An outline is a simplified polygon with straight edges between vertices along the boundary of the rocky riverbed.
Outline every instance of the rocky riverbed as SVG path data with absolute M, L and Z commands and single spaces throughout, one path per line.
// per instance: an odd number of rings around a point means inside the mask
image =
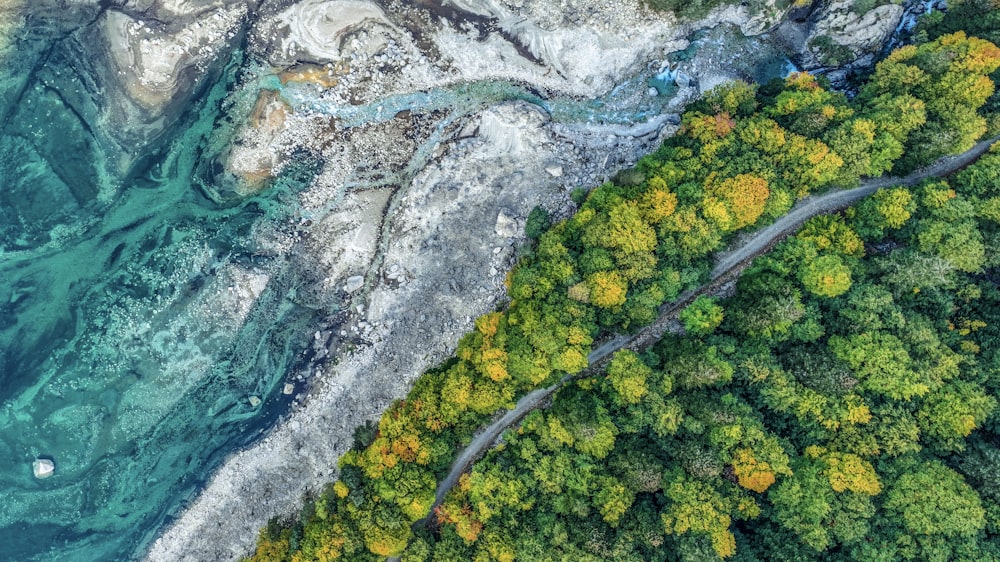
M 57 501 L 79 512 L 51 516 L 43 533 L 70 543 L 65 552 L 147 557 L 151 560 L 228 560 L 247 554 L 267 518 L 296 511 L 302 496 L 334 478 L 337 458 L 351 445 L 353 429 L 405 394 L 415 376 L 448 356 L 476 316 L 502 304 L 504 278 L 523 242 L 525 217 L 538 204 L 560 217 L 571 212 L 570 190 L 597 185 L 653 148 L 677 127 L 679 111 L 703 90 L 730 78 L 766 80 L 808 63 L 808 41 L 840 26 L 850 3 L 792 12 L 794 26 L 771 1 L 718 10 L 694 23 L 651 12 L 638 1 L 463 0 L 450 2 L 378 0 L 145 0 L 118 2 L 44 0 L 0 8 L 0 24 L 23 62 L 0 83 L 6 115 L 4 140 L 36 165 L 7 172 L 43 179 L 58 212 L 38 213 L 27 181 L 8 190 L 0 236 L 0 264 L 11 280 L 0 292 L 18 319 L 55 317 L 59 321 L 0 323 L 0 336 L 22 343 L 25 355 L 7 355 L 7 364 L 38 376 L 25 392 L 4 397 L 0 427 L 37 426 L 32 446 L 0 440 L 26 468 L 3 485 L 17 490 L 15 508 L 0 526 L 11 530 L 32 505 Z M 896 26 L 901 12 L 884 8 L 866 21 L 873 33 L 849 48 L 857 58 L 878 47 Z M 45 484 L 32 483 L 31 459 L 64 449 Z M 150 499 L 121 483 L 131 470 L 154 474 Z M 88 439 L 66 443 L 47 436 L 84 420 Z M 47 265 L 82 264 L 60 282 L 42 281 Z M 139 527 L 107 549 L 80 534 L 119 533 Z M 29 362 L 28 353 L 55 356 L 53 364 Z M 106 377 L 82 374 L 111 363 Z M 86 409 L 65 402 L 90 396 Z M 74 150 L 45 139 L 71 139 Z M 199 431 L 214 438 L 199 444 Z

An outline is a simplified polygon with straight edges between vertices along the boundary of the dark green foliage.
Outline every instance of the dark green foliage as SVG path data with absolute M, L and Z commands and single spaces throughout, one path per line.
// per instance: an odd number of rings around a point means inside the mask
M 696 335 L 706 335 L 711 333 L 722 322 L 724 315 L 722 307 L 716 304 L 716 299 L 710 297 L 700 296 L 680 313 L 679 318 L 688 333 Z
M 353 450 L 361 451 L 368 447 L 376 438 L 378 430 L 377 425 L 368 419 L 365 423 L 355 428 L 353 436 L 354 439 Z
M 648 5 L 655 10 L 672 12 L 681 18 L 690 19 L 694 19 L 705 16 L 711 9 L 725 4 L 732 3 L 730 0 L 647 0 Z
M 551 219 L 549 213 L 542 207 L 536 206 L 529 214 L 526 220 L 525 227 L 525 233 L 527 237 L 536 240 L 551 226 Z
M 822 64 L 829 66 L 839 66 L 852 61 L 855 58 L 852 51 L 848 48 L 835 42 L 829 37 L 825 35 L 821 35 L 816 37 L 810 42 L 809 47 L 818 53 L 819 59 Z
M 922 31 L 928 39 L 932 40 L 947 34 L 963 31 L 969 35 L 979 37 L 995 43 L 1000 43 L 1000 7 L 995 0 L 951 0 L 948 4 L 947 14 L 937 11 L 931 13 L 921 19 L 918 25 L 918 32 Z

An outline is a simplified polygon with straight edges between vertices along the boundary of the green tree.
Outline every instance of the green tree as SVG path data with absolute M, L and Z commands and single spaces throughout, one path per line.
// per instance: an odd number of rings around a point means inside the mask
M 819 459 L 802 458 L 794 467 L 792 476 L 783 480 L 768 496 L 774 511 L 773 516 L 776 521 L 796 535 L 802 542 L 818 552 L 823 552 L 835 544 L 852 544 L 864 538 L 870 531 L 869 521 L 876 513 L 875 505 L 868 494 L 844 490 L 836 491 L 831 487 L 830 480 L 824 473 L 828 469 L 826 463 Z
M 977 385 L 964 381 L 954 381 L 928 394 L 922 402 L 916 417 L 922 433 L 926 438 L 945 450 L 960 450 L 964 448 L 965 438 L 985 421 L 988 416 L 996 408 L 997 402 L 995 398 L 987 394 Z
M 806 265 L 802 271 L 801 278 L 804 287 L 813 294 L 826 297 L 837 297 L 851 288 L 851 270 L 838 255 L 825 255 L 815 259 Z
M 918 372 L 913 371 L 911 358 L 901 340 L 893 335 L 882 332 L 866 332 L 848 337 L 832 336 L 829 340 L 829 345 L 834 354 L 849 365 L 864 387 L 870 391 L 884 395 L 895 400 L 908 400 L 913 397 L 926 395 L 929 389 Z
M 537 240 L 544 232 L 550 228 L 551 224 L 551 218 L 547 210 L 539 206 L 535 206 L 527 217 L 525 225 L 525 233 L 529 238 Z
M 912 213 L 916 211 L 916 202 L 908 189 L 904 188 L 889 188 L 880 190 L 871 197 L 867 198 L 854 207 L 850 212 L 855 229 L 865 238 L 872 240 L 880 239 L 885 236 L 886 229 L 900 229 L 910 218 Z
M 900 547 L 900 555 L 905 559 L 939 560 L 954 559 L 962 543 L 977 536 L 985 527 L 985 514 L 980 497 L 964 480 L 958 473 L 937 461 L 925 461 L 904 473 L 889 488 L 884 505 L 888 520 L 900 527 L 895 541 Z
M 724 315 L 722 307 L 717 304 L 717 298 L 701 295 L 679 313 L 679 318 L 684 327 L 686 332 L 696 335 L 709 335 L 722 323 Z
M 607 369 L 607 376 L 615 392 L 614 400 L 618 405 L 637 404 L 648 392 L 648 381 L 653 373 L 652 369 L 643 362 L 638 355 L 629 350 L 622 350 L 615 353 Z

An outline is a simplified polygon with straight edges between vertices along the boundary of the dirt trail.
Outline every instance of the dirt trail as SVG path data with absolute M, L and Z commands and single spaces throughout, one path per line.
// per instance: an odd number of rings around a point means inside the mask
M 782 239 L 799 228 L 805 221 L 814 216 L 842 210 L 884 187 L 905 185 L 912 186 L 926 178 L 946 176 L 967 166 L 984 154 L 994 142 L 1000 140 L 999 136 L 978 143 L 971 149 L 959 155 L 943 158 L 903 178 L 885 176 L 866 180 L 857 188 L 834 191 L 801 199 L 791 211 L 769 226 L 752 234 L 733 248 L 721 254 L 709 277 L 709 282 L 696 290 L 687 292 L 671 303 L 664 305 L 657 320 L 632 337 L 617 336 L 595 348 L 588 356 L 590 366 L 588 371 L 600 366 L 611 354 L 623 348 L 639 348 L 658 340 L 664 332 L 669 321 L 694 298 L 711 290 Z M 447 476 L 439 483 L 434 504 L 424 522 L 428 520 L 463 472 L 496 441 L 503 432 L 539 406 L 571 377 L 566 377 L 550 387 L 535 390 L 522 397 L 512 409 L 483 429 L 456 458 Z

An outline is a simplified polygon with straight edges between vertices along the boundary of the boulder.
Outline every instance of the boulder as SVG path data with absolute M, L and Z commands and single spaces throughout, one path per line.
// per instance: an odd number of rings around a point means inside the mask
M 361 276 L 352 276 L 347 279 L 344 286 L 344 292 L 352 293 L 360 289 L 364 284 L 364 278 Z
M 518 235 L 519 226 L 517 219 L 501 208 L 496 219 L 495 231 L 497 235 L 503 238 L 512 238 Z
M 54 475 L 55 466 L 53 461 L 49 459 L 37 458 L 32 464 L 34 477 L 38 479 L 44 479 Z

